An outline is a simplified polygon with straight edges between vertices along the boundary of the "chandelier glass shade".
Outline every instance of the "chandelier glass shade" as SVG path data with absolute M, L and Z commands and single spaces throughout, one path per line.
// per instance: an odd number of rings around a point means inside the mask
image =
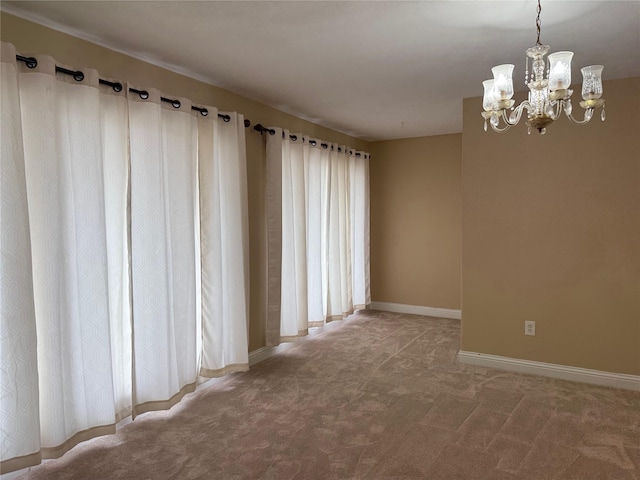
M 483 82 L 484 91 L 483 106 L 484 130 L 486 131 L 488 121 L 494 131 L 501 133 L 518 124 L 525 110 L 527 118 L 526 122 L 529 134 L 533 128 L 541 134 L 545 134 L 547 126 L 562 116 L 563 111 L 568 119 L 576 124 L 585 124 L 589 122 L 597 108 L 601 108 L 601 121 L 605 120 L 602 80 L 603 65 L 588 66 L 581 69 L 583 78 L 581 106 L 584 110 L 584 118 L 580 120 L 573 117 L 571 81 L 571 62 L 574 52 L 562 51 L 551 54 L 544 60 L 551 47 L 540 43 L 540 0 L 538 0 L 537 18 L 536 23 L 538 36 L 536 45 L 526 50 L 525 84 L 529 89 L 528 99 L 515 106 L 513 80 L 514 65 L 510 64 L 499 65 L 492 68 L 493 78 Z M 531 58 L 531 73 L 528 69 Z

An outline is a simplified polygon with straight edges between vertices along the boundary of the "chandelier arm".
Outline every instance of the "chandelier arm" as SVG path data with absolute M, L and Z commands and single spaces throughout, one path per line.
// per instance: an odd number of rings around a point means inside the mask
M 578 120 L 574 118 L 572 114 L 566 114 L 570 121 L 578 125 L 583 125 L 589 122 L 591 119 L 593 115 L 594 109 L 592 108 L 587 108 L 585 111 L 584 119 L 582 120 Z
M 505 124 L 511 126 L 517 125 L 521 118 L 522 112 L 524 108 L 529 108 L 528 102 L 524 101 L 519 106 L 514 109 L 512 114 L 507 117 L 507 110 L 505 109 L 502 110 L 502 118 Z M 513 118 L 513 120 L 510 119 Z
M 506 126 L 502 128 L 500 128 L 491 124 L 491 129 L 498 133 L 503 133 L 507 131 L 507 130 L 511 128 L 512 124 L 506 124 Z
M 502 119 L 506 125 L 511 126 L 512 126 L 518 123 L 518 121 L 512 122 L 510 120 L 508 116 L 507 115 L 507 111 L 508 110 L 504 109 L 502 111 Z

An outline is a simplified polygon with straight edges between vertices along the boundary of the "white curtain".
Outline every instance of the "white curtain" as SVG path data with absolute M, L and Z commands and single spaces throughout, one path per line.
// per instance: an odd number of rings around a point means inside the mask
M 233 113 L 227 114 L 229 121 L 219 120 L 216 109 L 210 109 L 208 117 L 199 116 L 198 125 L 199 131 L 200 195 L 202 255 L 202 359 L 200 374 L 207 377 L 219 376 L 232 371 L 243 371 L 248 369 L 249 280 L 247 183 L 244 120 L 242 115 Z
M 330 150 L 324 149 L 317 145 L 313 149 L 309 144 L 309 138 L 294 135 L 295 143 L 301 142 L 304 147 L 305 183 L 305 205 L 307 210 L 306 239 L 308 255 L 308 275 L 306 279 L 308 302 L 308 320 L 309 326 L 318 326 L 324 324 L 327 313 L 328 285 L 328 265 L 326 260 L 327 248 L 328 215 L 329 197 Z
M 125 92 L 117 94 L 111 87 L 101 88 L 101 123 L 103 158 L 108 271 L 109 312 L 111 335 L 111 354 L 116 422 L 126 417 L 132 413 L 132 355 L 131 328 L 129 246 L 127 209 L 129 200 L 128 121 L 128 103 Z
M 6 151 L 3 137 L 2 164 L 2 348 L 2 458 L 15 458 L 18 469 L 22 462 L 36 463 L 41 458 L 55 457 L 84 439 L 114 431 L 115 417 L 112 367 L 108 264 L 104 177 L 104 152 L 101 129 L 103 104 L 118 98 L 114 95 L 101 95 L 96 71 L 84 70 L 85 80 L 78 82 L 69 76 L 56 78 L 54 61 L 49 57 L 38 57 L 38 67 L 30 70 L 22 65 L 19 73 L 11 46 L 3 44 L 2 67 L 2 119 L 3 135 L 10 135 Z M 12 215 L 5 199 L 5 187 L 12 175 L 16 182 L 6 193 L 21 201 Z M 5 236 L 12 228 L 14 214 L 18 234 L 24 236 L 22 245 L 15 244 L 17 238 L 5 240 Z M 9 297 L 15 277 L 23 284 L 19 295 Z M 4 259 L 13 253 L 20 263 Z M 25 322 L 16 332 L 17 321 Z M 25 194 L 29 209 L 24 211 Z
M 335 144 L 331 144 L 276 128 L 275 135 L 267 135 L 267 207 L 269 267 L 268 272 L 268 289 L 267 344 L 273 345 L 293 337 L 305 334 L 310 326 L 322 325 L 327 321 L 344 317 L 369 303 L 369 219 L 368 154 Z
M 162 102 L 160 92 L 150 88 L 148 100 L 132 94 L 129 98 L 129 117 L 131 164 L 131 238 L 133 313 L 133 349 L 135 357 L 133 375 L 134 413 L 170 407 L 186 393 L 194 390 L 197 378 L 197 320 L 196 307 L 200 299 L 196 298 L 197 266 L 196 234 L 197 230 L 197 121 L 188 100 L 180 99 L 181 107 L 175 108 L 169 102 Z
M 0 356 L 0 443 L 3 459 L 22 457 L 25 463 L 15 462 L 12 469 L 40 461 L 40 427 L 38 397 L 38 375 L 36 345 L 36 327 L 33 282 L 31 271 L 32 261 L 28 206 L 17 68 L 15 61 L 15 51 L 12 46 L 3 43 L 2 48 L 0 76 L 1 94 L 0 126 L 1 140 L 0 173 L 0 313 L 1 317 Z
M 369 189 L 369 154 L 358 154 L 349 153 L 349 198 L 352 229 L 351 239 L 351 256 L 353 309 L 362 309 L 371 303 L 370 292 L 370 219 L 369 200 L 370 196 Z
M 2 43 L 2 111 L 0 277 L 1 342 L 0 419 L 1 472 L 7 472 L 37 464 L 44 458 L 57 458 L 80 441 L 114 431 L 116 422 L 129 415 L 169 407 L 194 388 L 199 370 L 220 372 L 247 367 L 248 286 L 246 170 L 242 116 L 230 113 L 231 123 L 221 121 L 212 107 L 208 119 L 193 111 L 189 101 L 181 98 L 179 108 L 161 100 L 159 91 L 150 90 L 148 99 L 100 84 L 97 72 L 83 69 L 83 81 L 55 73 L 55 62 L 51 57 L 39 56 L 36 69 L 17 62 L 13 46 Z M 200 220 L 200 207 L 217 213 Z M 210 306 L 203 317 L 201 300 Z M 198 161 L 206 165 L 199 178 Z M 204 259 L 217 258 L 213 266 Z

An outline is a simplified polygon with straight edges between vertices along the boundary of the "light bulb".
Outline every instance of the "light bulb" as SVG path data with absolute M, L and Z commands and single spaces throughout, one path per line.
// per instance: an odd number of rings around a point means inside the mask
M 492 79 L 483 81 L 484 92 L 483 103 L 483 109 L 486 111 L 490 111 L 494 110 L 495 95 L 494 94 L 494 81 L 495 80 Z
M 574 54 L 569 51 L 561 51 L 549 55 L 550 70 L 548 82 L 549 82 L 549 88 L 551 91 L 568 89 L 571 84 L 571 61 Z
M 491 68 L 494 75 L 494 82 L 495 96 L 497 101 L 507 100 L 511 99 L 514 93 L 512 76 L 514 65 L 510 64 L 504 64 Z
M 582 68 L 581 70 L 583 77 L 582 94 L 583 100 L 596 100 L 602 97 L 603 91 L 602 80 L 601 76 L 604 67 L 601 65 L 595 65 Z

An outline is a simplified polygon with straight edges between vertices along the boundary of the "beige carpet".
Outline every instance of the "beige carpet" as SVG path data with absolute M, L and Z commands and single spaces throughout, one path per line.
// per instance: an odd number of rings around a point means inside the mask
M 234 374 L 191 395 L 170 411 L 142 415 L 115 435 L 99 438 L 78 446 L 58 460 L 45 463 L 20 478 L 39 479 L 377 479 L 481 479 L 485 480 L 530 479 L 640 479 L 640 394 L 457 364 L 455 357 L 459 347 L 460 321 L 378 312 L 360 312 L 334 326 L 299 341 L 287 350 L 244 373 Z

